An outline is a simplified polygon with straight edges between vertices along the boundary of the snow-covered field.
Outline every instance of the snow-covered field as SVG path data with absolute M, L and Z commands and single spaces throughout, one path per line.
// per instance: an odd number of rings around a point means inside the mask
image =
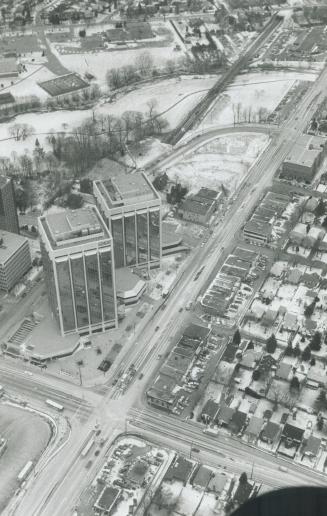
M 80 53 L 80 49 L 76 47 L 76 53 L 71 54 L 59 53 L 60 45 L 56 44 L 51 45 L 53 52 L 57 55 L 64 67 L 83 75 L 88 72 L 95 76 L 97 82 L 101 85 L 105 84 L 107 71 L 113 68 L 118 68 L 128 65 L 134 65 L 138 57 L 145 51 L 150 54 L 156 67 L 161 68 L 167 64 L 167 60 L 176 60 L 182 56 L 184 52 L 175 48 L 177 44 L 180 45 L 180 41 L 175 33 L 169 29 L 169 24 L 162 22 L 156 24 L 152 24 L 155 32 L 165 31 L 166 35 L 159 34 L 155 41 L 158 46 L 151 46 L 151 42 L 148 46 L 141 46 L 132 48 L 132 45 L 128 48 L 123 45 L 109 51 L 86 53 Z M 154 25 L 163 27 L 155 27 Z
M 41 133 L 70 131 L 80 124 L 86 119 L 92 116 L 94 112 L 103 115 L 110 114 L 120 116 L 126 111 L 140 111 L 145 113 L 149 111 L 147 101 L 156 99 L 156 113 L 164 113 L 163 117 L 169 122 L 170 127 L 175 127 L 187 113 L 217 80 L 216 76 L 201 77 L 193 76 L 180 79 L 171 79 L 144 86 L 123 96 L 114 103 L 99 103 L 94 110 L 65 110 L 53 112 L 19 115 L 12 122 L 0 124 L 0 155 L 9 157 L 12 151 L 22 154 L 26 149 L 33 150 L 35 142 L 35 136 L 31 137 L 24 141 L 7 140 L 9 136 L 8 128 L 16 123 L 24 123 L 33 126 L 41 144 L 46 146 L 46 134 Z M 23 89 L 24 82 L 20 85 Z
M 255 160 L 268 142 L 268 136 L 263 134 L 243 134 L 238 134 L 221 137 L 197 149 L 195 153 L 187 157 L 183 157 L 181 161 L 166 171 L 170 179 L 179 181 L 188 187 L 190 192 L 195 193 L 200 187 L 217 188 L 223 183 L 226 188 L 233 191 L 237 187 Z
M 5 92 L 9 92 L 16 97 L 23 97 L 35 95 L 42 101 L 47 99 L 49 96 L 37 83 L 52 79 L 56 76 L 42 64 L 28 64 L 26 66 L 27 70 L 19 75 L 14 81 L 14 85 L 11 85 L 12 79 L 1 79 L 1 86 L 0 93 Z
M 201 123 L 201 127 L 204 127 L 231 124 L 240 120 L 251 118 L 252 121 L 258 117 L 259 110 L 265 110 L 269 113 L 274 110 L 296 81 L 314 81 L 317 75 L 313 72 L 289 72 L 280 71 L 276 72 L 269 72 L 251 73 L 238 76 L 231 86 L 219 96 L 216 103 Z
M 147 101 L 154 99 L 157 103 L 156 110 L 160 113 L 164 113 L 164 118 L 168 121 L 170 128 L 176 127 L 188 111 L 192 109 L 215 83 L 219 77 L 215 75 L 209 76 L 185 76 L 169 79 L 152 84 L 146 85 L 129 93 L 112 104 L 106 104 L 101 107 L 101 112 L 109 112 L 115 115 L 121 114 L 125 111 L 134 110 L 145 112 L 148 110 Z

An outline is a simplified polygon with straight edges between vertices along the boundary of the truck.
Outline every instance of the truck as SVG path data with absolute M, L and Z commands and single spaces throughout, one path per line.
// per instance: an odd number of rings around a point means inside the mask
M 0 387 L 0 399 L 4 394 L 4 388 L 1 384 Z
M 83 449 L 81 453 L 81 455 L 83 458 L 86 457 L 86 456 L 94 445 L 95 444 L 95 440 L 93 436 L 87 443 Z
M 33 461 L 28 461 L 20 472 L 17 477 L 17 479 L 20 484 L 24 482 L 32 470 L 34 466 L 34 465 Z
M 62 412 L 64 408 L 62 405 L 50 399 L 47 399 L 45 402 L 46 404 L 52 408 L 56 409 L 57 411 Z

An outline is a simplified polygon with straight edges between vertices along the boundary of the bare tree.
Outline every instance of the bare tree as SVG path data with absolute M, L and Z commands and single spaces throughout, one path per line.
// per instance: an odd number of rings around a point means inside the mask
M 145 51 L 140 54 L 136 59 L 136 66 L 137 68 L 140 72 L 142 76 L 146 76 L 150 75 L 154 65 L 153 59 L 149 51 Z

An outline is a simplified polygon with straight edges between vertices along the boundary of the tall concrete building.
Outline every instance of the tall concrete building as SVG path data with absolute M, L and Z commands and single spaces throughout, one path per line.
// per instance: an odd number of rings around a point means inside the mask
M 0 229 L 11 232 L 19 234 L 19 227 L 16 204 L 15 202 L 14 189 L 13 183 L 11 179 L 4 176 L 0 176 Z
M 27 239 L 19 235 L 13 234 L 15 233 L 0 230 L 0 290 L 10 291 L 15 285 L 32 266 L 29 244 Z
M 131 266 L 160 266 L 161 256 L 161 201 L 160 197 L 144 173 L 124 174 L 105 180 L 95 180 L 93 190 L 97 205 L 112 235 L 114 245 L 115 263 L 116 268 Z
M 39 228 L 44 269 L 48 292 L 49 303 L 53 315 L 58 321 L 62 335 L 77 333 L 84 335 L 102 332 L 117 326 L 117 313 L 114 268 L 114 259 L 112 249 L 112 238 L 105 224 L 96 207 L 88 207 L 71 211 L 67 211 L 39 217 Z

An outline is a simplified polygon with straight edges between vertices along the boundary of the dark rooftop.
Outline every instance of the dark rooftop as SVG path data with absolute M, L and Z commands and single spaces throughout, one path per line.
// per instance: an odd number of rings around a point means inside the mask
M 190 476 L 193 469 L 193 464 L 189 461 L 180 456 L 178 456 L 174 462 L 170 465 L 163 479 L 167 481 L 173 480 L 177 480 L 186 483 Z

